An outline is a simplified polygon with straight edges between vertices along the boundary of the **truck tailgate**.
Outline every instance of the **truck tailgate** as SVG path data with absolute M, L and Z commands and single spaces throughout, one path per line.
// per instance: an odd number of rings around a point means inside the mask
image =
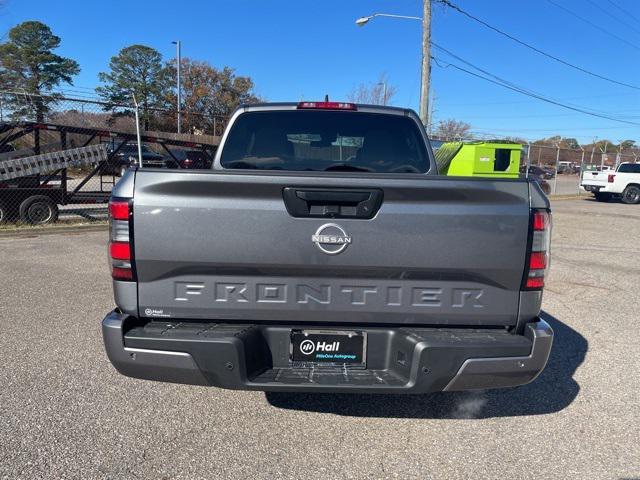
M 599 186 L 603 187 L 607 185 L 608 179 L 608 175 L 614 172 L 612 172 L 585 171 L 582 175 L 582 185 Z
M 529 224 L 529 184 L 523 180 L 466 179 L 396 174 L 297 174 L 269 172 L 176 172 L 140 170 L 136 173 L 134 199 L 134 252 L 138 282 L 139 315 L 143 317 L 237 321 L 259 321 L 372 324 L 469 325 L 514 325 L 517 319 L 519 295 L 525 263 Z M 282 192 L 289 186 L 297 191 L 380 191 L 382 205 L 372 218 L 315 218 L 291 215 Z M 340 226 L 343 236 L 330 227 L 323 232 L 334 236 L 325 247 L 333 251 L 341 247 L 330 242 L 349 237 L 340 254 L 327 254 L 317 245 L 319 229 L 328 222 Z

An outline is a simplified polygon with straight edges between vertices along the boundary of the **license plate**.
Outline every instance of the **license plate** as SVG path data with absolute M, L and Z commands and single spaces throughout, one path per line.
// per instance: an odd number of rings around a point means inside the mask
M 366 333 L 353 331 L 330 331 L 308 330 L 292 330 L 291 335 L 291 359 L 295 362 L 365 365 L 366 361 Z

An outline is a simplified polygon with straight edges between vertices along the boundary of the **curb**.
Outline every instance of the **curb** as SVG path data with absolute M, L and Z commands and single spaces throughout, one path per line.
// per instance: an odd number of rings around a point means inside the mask
M 587 195 L 582 195 L 572 194 L 568 195 L 564 194 L 566 195 L 550 195 L 548 198 L 553 201 L 554 200 L 574 200 L 587 199 L 590 197 Z

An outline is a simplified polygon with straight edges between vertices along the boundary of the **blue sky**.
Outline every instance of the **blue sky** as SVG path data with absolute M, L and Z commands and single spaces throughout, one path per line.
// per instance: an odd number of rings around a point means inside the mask
M 183 43 L 183 56 L 205 60 L 218 67 L 227 65 L 254 79 L 257 93 L 271 101 L 321 99 L 327 92 L 332 99 L 344 99 L 357 84 L 375 82 L 382 73 L 398 88 L 392 104 L 418 109 L 420 73 L 421 24 L 417 21 L 377 18 L 361 29 L 354 25 L 355 18 L 376 12 L 420 16 L 420 0 L 385 1 L 345 0 L 302 1 L 212 0 L 155 1 L 5 0 L 0 10 L 0 35 L 21 21 L 33 19 L 47 23 L 64 40 L 58 53 L 76 59 L 83 68 L 75 83 L 78 96 L 97 86 L 97 73 L 106 69 L 110 57 L 129 44 L 140 43 L 157 48 L 168 60 L 176 54 L 171 41 L 179 38 Z M 629 0 L 552 0 L 597 24 L 619 39 L 591 27 L 546 0 L 451 0 L 465 10 L 539 48 L 594 72 L 640 86 L 640 23 L 614 7 L 615 3 L 640 19 L 640 1 Z M 432 23 L 432 40 L 464 59 L 507 80 L 558 100 L 640 123 L 640 90 L 619 86 L 590 77 L 556 63 L 518 45 L 436 3 Z M 459 71 L 432 65 L 432 87 L 435 93 L 435 119 L 453 118 L 469 122 L 474 131 L 536 139 L 556 133 L 589 141 L 595 136 L 616 141 L 625 138 L 640 139 L 640 127 L 592 117 L 534 100 Z M 437 51 L 433 53 L 447 61 L 447 56 Z

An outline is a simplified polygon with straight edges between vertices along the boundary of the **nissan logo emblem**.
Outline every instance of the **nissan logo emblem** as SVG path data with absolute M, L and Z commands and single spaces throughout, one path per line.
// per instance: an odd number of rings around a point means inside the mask
M 328 223 L 319 227 L 312 237 L 312 242 L 323 252 L 330 255 L 335 255 L 343 252 L 352 241 L 352 238 L 345 231 L 342 227 L 334 223 Z

